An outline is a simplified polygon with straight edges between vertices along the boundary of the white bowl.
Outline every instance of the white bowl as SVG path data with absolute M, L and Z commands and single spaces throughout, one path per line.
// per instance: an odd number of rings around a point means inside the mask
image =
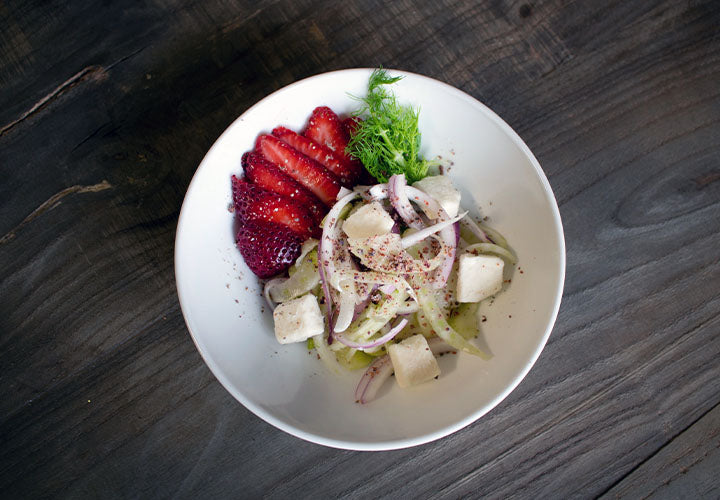
M 315 106 L 327 105 L 339 113 L 349 112 L 358 105 L 349 95 L 365 95 L 370 69 L 350 69 L 322 74 L 286 86 L 257 103 L 231 124 L 205 156 L 189 186 L 179 218 L 175 251 L 175 269 L 179 299 L 190 334 L 208 366 L 226 389 L 253 413 L 280 429 L 305 440 L 332 447 L 359 450 L 390 450 L 418 445 L 446 436 L 474 422 L 503 400 L 527 374 L 541 352 L 553 327 L 561 300 L 565 268 L 565 248 L 559 212 L 549 184 L 536 159 L 517 134 L 492 111 L 472 97 L 448 85 L 420 75 L 391 70 L 391 74 L 405 76 L 393 88 L 400 101 L 419 106 L 423 153 L 429 158 L 439 155 L 454 163 L 448 172 L 463 194 L 463 206 L 476 216 L 490 216 L 489 224 L 504 234 L 518 255 L 522 273 L 516 270 L 507 289 L 481 308 L 487 319 L 481 326 L 495 357 L 487 362 L 467 354 L 439 358 L 442 374 L 437 380 L 403 391 L 390 379 L 374 402 L 363 406 L 354 402 L 354 389 L 363 371 L 336 377 L 303 344 L 279 345 L 274 337 L 272 314 L 263 301 L 261 283 L 245 265 L 234 243 L 230 177 L 241 172 L 240 156 L 252 148 L 257 135 L 281 125 L 300 130 Z

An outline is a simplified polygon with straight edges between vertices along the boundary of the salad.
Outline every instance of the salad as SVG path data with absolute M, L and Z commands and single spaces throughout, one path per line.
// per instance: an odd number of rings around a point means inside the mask
M 264 294 L 273 311 L 276 339 L 282 344 L 304 342 L 333 371 L 365 369 L 355 390 L 355 401 L 365 404 L 373 400 L 381 386 L 393 373 L 400 388 L 428 382 L 441 374 L 435 356 L 462 351 L 488 360 L 492 356 L 488 348 L 470 340 L 479 336 L 478 304 L 503 290 L 505 264 L 514 265 L 517 259 L 505 239 L 498 232 L 472 219 L 462 208 L 461 196 L 449 176 L 434 171 L 438 164 L 421 157 L 417 110 L 399 104 L 388 87 L 399 80 L 380 69 L 373 72 L 359 110 L 343 120 L 328 107 L 315 108 L 302 134 L 281 126 L 257 138 L 255 150 L 242 156 L 244 178 L 232 177 L 234 207 L 238 224 L 237 245 L 251 271 L 265 280 Z

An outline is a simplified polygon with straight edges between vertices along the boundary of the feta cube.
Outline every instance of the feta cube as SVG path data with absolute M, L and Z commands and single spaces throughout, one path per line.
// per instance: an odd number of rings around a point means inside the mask
M 273 312 L 275 334 L 279 343 L 284 344 L 306 341 L 309 338 L 324 332 L 324 327 L 323 318 L 316 298 L 310 293 L 298 298 L 279 304 Z
M 431 380 L 440 374 L 440 369 L 435 358 L 428 345 L 427 341 L 423 335 L 418 334 L 404 340 L 399 343 L 388 346 L 388 353 L 392 362 L 395 374 L 396 381 L 401 388 L 405 388 Z
M 454 217 L 458 214 L 461 196 L 460 192 L 455 189 L 449 177 L 444 175 L 426 177 L 414 183 L 413 187 L 417 188 L 431 196 L 437 200 L 450 217 Z M 429 214 L 432 218 L 437 218 L 437 214 Z
M 349 238 L 360 239 L 368 238 L 373 236 L 382 235 L 390 233 L 395 222 L 392 218 L 382 207 L 379 202 L 373 202 L 362 206 L 349 216 L 343 223 L 342 228 L 345 233 Z
M 457 285 L 457 298 L 458 302 L 478 302 L 500 291 L 503 283 L 503 276 L 504 262 L 501 258 L 490 255 L 475 255 L 467 253 L 459 256 L 459 263 Z

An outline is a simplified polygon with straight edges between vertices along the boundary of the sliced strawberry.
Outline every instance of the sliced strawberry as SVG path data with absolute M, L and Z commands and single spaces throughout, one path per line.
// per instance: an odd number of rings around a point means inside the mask
M 248 267 L 260 278 L 269 278 L 287 270 L 299 256 L 303 239 L 300 235 L 282 225 L 269 222 L 261 221 L 257 222 L 249 222 L 242 224 L 237 234 L 236 243 Z
M 314 219 L 315 226 L 319 227 L 320 222 L 327 210 L 321 201 L 313 194 L 300 184 L 258 153 L 254 152 L 247 152 L 242 157 L 242 166 L 246 177 L 251 183 L 273 192 L 296 200 L 310 212 Z
M 304 155 L 276 137 L 269 135 L 260 135 L 256 142 L 256 150 L 262 154 L 266 159 L 275 164 L 285 173 L 297 181 L 313 193 L 324 203 L 329 206 L 333 205 L 340 187 L 340 182 L 336 175 L 331 172 L 318 162 Z
M 343 119 L 342 124 L 349 136 L 352 137 L 356 132 L 363 120 L 359 117 L 355 116 L 351 116 Z M 363 167 L 361 162 L 357 161 L 357 162 L 361 167 L 361 173 L 356 180 L 356 184 L 365 185 L 376 184 L 378 181 Z
M 361 118 L 355 116 L 351 116 L 342 120 L 342 124 L 345 130 L 349 137 L 351 137 L 354 135 L 362 120 Z
M 242 225 L 262 221 L 283 225 L 296 233 L 304 240 L 312 236 L 319 237 L 320 229 L 316 221 L 307 209 L 297 201 L 270 191 L 233 176 L 232 181 L 234 203 L 236 216 Z
M 322 106 L 315 108 L 309 120 L 303 135 L 328 148 L 333 151 L 337 155 L 345 159 L 347 168 L 351 169 L 356 179 L 359 177 L 364 169 L 361 163 L 356 159 L 346 153 L 346 148 L 350 138 L 350 134 L 338 117 L 330 108 Z
M 317 161 L 339 177 L 342 185 L 349 188 L 353 187 L 357 178 L 357 174 L 355 165 L 342 156 L 310 139 L 284 127 L 277 127 L 272 132 L 273 135 L 303 154 Z
M 344 150 L 349 140 L 349 136 L 342 124 L 338 116 L 329 107 L 321 106 L 314 109 L 308 123 L 303 135 L 328 148 L 344 156 L 345 154 Z

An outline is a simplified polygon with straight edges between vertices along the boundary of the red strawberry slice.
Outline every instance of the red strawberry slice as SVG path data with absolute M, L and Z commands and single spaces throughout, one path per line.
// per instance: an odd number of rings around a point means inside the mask
M 304 155 L 276 137 L 269 135 L 260 135 L 256 142 L 256 150 L 262 154 L 266 159 L 275 164 L 285 173 L 297 181 L 318 197 L 324 203 L 329 206 L 335 203 L 337 194 L 340 188 L 340 182 L 336 175 L 331 172 L 318 162 Z
M 282 225 L 295 232 L 304 240 L 312 236 L 320 237 L 320 228 L 308 210 L 297 201 L 291 198 L 277 194 L 233 176 L 232 181 L 235 212 L 241 225 L 263 221 Z
M 355 116 L 351 116 L 342 120 L 342 124 L 345 130 L 349 137 L 351 137 L 354 135 L 362 120 L 361 118 Z
M 277 127 L 272 132 L 273 135 L 303 154 L 317 161 L 339 177 L 342 185 L 349 188 L 353 187 L 357 177 L 356 167 L 349 161 L 328 148 L 323 146 L 312 140 L 284 127 Z
M 349 140 L 349 136 L 342 124 L 338 116 L 329 107 L 321 106 L 314 109 L 303 134 L 305 136 L 341 155 L 345 155 L 345 148 Z
M 352 137 L 356 132 L 363 120 L 359 117 L 355 116 L 350 116 L 342 120 L 342 124 L 349 136 Z M 367 185 L 376 184 L 378 181 L 363 167 L 362 172 L 356 180 L 356 184 Z M 358 161 L 358 163 L 362 167 L 362 163 Z
M 350 134 L 338 117 L 330 108 L 322 106 L 315 108 L 309 120 L 303 135 L 328 148 L 344 159 L 347 163 L 348 168 L 351 168 L 357 179 L 364 169 L 360 162 L 346 153 L 346 148 L 350 138 Z
M 287 270 L 300 255 L 303 238 L 283 225 L 259 221 L 261 222 L 249 222 L 242 225 L 237 234 L 236 243 L 248 267 L 261 279 L 269 278 Z
M 304 187 L 258 153 L 254 152 L 246 152 L 242 157 L 242 165 L 247 179 L 252 183 L 265 189 L 293 199 L 297 201 L 310 212 L 314 219 L 315 226 L 319 227 L 320 222 L 326 211 L 325 207 L 321 201 Z

